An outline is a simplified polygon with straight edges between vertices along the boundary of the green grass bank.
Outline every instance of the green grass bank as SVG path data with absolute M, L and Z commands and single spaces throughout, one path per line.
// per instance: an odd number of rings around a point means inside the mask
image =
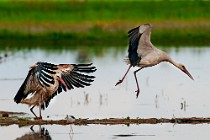
M 8 0 L 0 2 L 0 47 L 11 46 L 85 46 L 89 45 L 94 46 L 126 46 L 128 41 L 127 35 L 127 31 L 132 28 L 144 23 L 151 23 L 153 26 L 152 39 L 155 45 L 170 46 L 206 46 L 210 45 L 210 1 L 81 1 L 41 1 L 13 1 Z

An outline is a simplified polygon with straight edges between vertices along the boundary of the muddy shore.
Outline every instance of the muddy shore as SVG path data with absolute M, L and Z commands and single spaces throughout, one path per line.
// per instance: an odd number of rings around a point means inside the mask
M 35 120 L 32 118 L 23 118 L 20 116 L 26 114 L 22 112 L 10 112 L 0 111 L 0 125 L 2 126 L 6 126 L 15 124 L 23 126 L 28 125 L 51 125 L 55 124 L 60 125 L 69 125 L 67 124 L 82 125 L 94 124 L 101 125 L 121 125 L 140 124 L 153 124 L 164 123 L 191 124 L 210 123 L 210 118 L 201 118 L 197 117 L 183 118 L 139 118 L 128 118 L 130 117 L 124 118 L 116 118 L 96 119 L 83 119 L 81 118 L 77 119 L 73 122 L 69 122 L 69 121 L 64 119 L 60 120 Z

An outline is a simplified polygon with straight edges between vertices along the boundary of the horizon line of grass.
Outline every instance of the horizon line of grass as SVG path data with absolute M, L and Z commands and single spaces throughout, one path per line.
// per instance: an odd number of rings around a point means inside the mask
M 32 47 L 39 46 L 75 46 L 127 46 L 128 42 L 127 32 L 119 31 L 114 32 L 101 30 L 94 30 L 90 32 L 81 33 L 75 32 L 51 32 L 34 34 L 17 32 L 5 31 L 4 32 L 0 32 L 0 47 L 9 46 L 9 47 L 16 46 L 20 46 L 24 47 L 28 46 Z M 169 30 L 156 30 L 152 32 L 151 39 L 154 45 L 159 46 L 167 47 L 168 46 L 206 46 L 210 45 L 210 33 L 203 31 L 199 32 L 195 30 L 195 33 L 192 34 L 191 30 L 184 30 L 184 31 L 175 29 L 173 30 L 169 29 Z

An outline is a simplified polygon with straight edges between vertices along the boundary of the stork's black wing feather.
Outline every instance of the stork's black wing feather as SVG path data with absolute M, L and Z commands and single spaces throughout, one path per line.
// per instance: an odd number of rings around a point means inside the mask
M 93 82 L 95 77 L 94 76 L 90 76 L 85 73 L 92 73 L 96 71 L 96 67 L 92 66 L 91 67 L 92 63 L 90 64 L 71 64 L 72 67 L 73 65 L 73 69 L 70 71 L 66 72 L 62 72 L 61 77 L 62 79 L 65 83 L 68 89 L 73 89 L 74 87 L 78 88 L 82 88 L 86 86 L 90 86 L 91 84 L 91 82 Z M 50 97 L 49 97 L 41 107 L 43 109 L 47 108 L 49 104 L 49 103 L 53 97 L 54 97 L 58 94 L 62 92 L 62 90 L 67 91 L 66 87 L 59 81 L 59 83 L 58 90 Z M 65 64 L 59 64 L 62 65 L 67 65 Z
M 56 92 L 51 95 L 53 96 L 48 97 L 46 101 L 45 100 L 44 104 L 41 105 L 41 109 L 43 109 L 43 110 L 48 107 L 51 100 L 52 99 L 58 94 L 62 91 L 59 91 L 63 89 L 60 89 L 60 86 Z
M 140 37 L 141 37 L 141 35 L 139 31 L 139 28 L 140 26 L 137 27 L 132 29 L 128 31 L 129 43 L 128 55 L 130 62 L 132 66 L 136 66 L 140 60 L 141 59 L 138 55 L 137 51 Z
M 50 63 L 44 62 L 37 62 L 36 65 L 32 66 L 30 70 L 29 71 L 27 76 L 17 93 L 15 97 L 14 96 L 14 100 L 17 104 L 18 103 L 22 102 L 20 101 L 26 98 L 30 93 L 35 92 L 33 88 L 31 87 L 35 87 L 35 85 L 48 86 L 48 87 L 55 82 L 53 77 L 51 75 L 56 73 L 53 71 L 57 69 L 56 65 Z M 35 80 L 36 79 L 38 80 Z M 39 83 L 36 83 L 37 82 Z
M 50 63 L 44 62 L 40 62 L 36 63 L 38 64 L 36 68 L 35 66 L 35 69 L 38 80 L 43 87 L 45 86 L 49 87 L 51 85 L 49 84 L 54 84 L 55 82 L 53 77 L 52 76 L 53 74 L 57 74 L 55 73 L 57 72 L 53 71 L 58 69 L 56 65 Z
M 93 76 L 87 75 L 87 73 L 92 73 L 96 71 L 96 67 L 91 65 L 93 64 L 91 63 L 89 64 L 70 64 L 74 67 L 73 68 L 71 71 L 67 72 L 63 72 L 61 75 L 61 77 L 65 83 L 67 85 L 68 89 L 73 89 L 74 87 L 81 88 L 85 87 L 86 86 L 90 86 L 91 84 L 91 82 L 93 82 L 95 77 Z
M 17 93 L 14 98 L 14 100 L 16 103 L 20 103 L 21 100 L 26 98 L 28 96 L 28 92 L 30 91 L 26 90 L 26 86 L 30 86 L 28 84 L 30 83 L 28 83 L 31 77 L 31 75 L 35 74 L 34 73 L 34 69 L 31 69 L 28 73 L 28 74 L 23 83 L 19 89 Z

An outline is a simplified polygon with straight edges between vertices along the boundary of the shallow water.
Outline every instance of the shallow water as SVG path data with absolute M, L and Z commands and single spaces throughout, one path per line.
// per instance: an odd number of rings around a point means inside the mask
M 142 125 L 132 125 L 128 126 L 122 125 L 95 125 L 81 126 L 69 125 L 65 126 L 59 125 L 35 126 L 33 126 L 33 131 L 31 130 L 31 126 L 19 127 L 15 125 L 4 127 L 0 127 L 1 139 L 9 140 L 16 139 L 22 139 L 20 140 L 27 139 L 36 140 L 37 138 L 41 139 L 50 140 L 50 139 L 75 140 L 87 139 L 104 140 L 110 139 L 111 140 L 119 139 L 132 140 L 140 139 L 151 140 L 157 140 L 168 139 L 172 140 L 183 139 L 189 139 L 193 140 L 202 139 L 208 139 L 210 136 L 209 132 L 210 126 L 209 124 L 199 124 L 195 125 L 187 124 L 183 125 L 173 124 L 144 124 Z M 44 134 L 40 132 L 40 126 L 44 130 Z M 6 134 L 13 134 L 11 135 L 4 135 Z
M 123 60 L 127 53 L 127 49 L 118 50 L 114 48 L 103 49 L 98 53 L 87 53 L 75 50 L 69 50 L 49 51 L 38 49 L 22 50 L 14 52 L 6 51 L 8 52 L 1 51 L 0 56 L 7 52 L 8 56 L 2 59 L 0 65 L 0 87 L 1 91 L 0 98 L 0 102 L 1 110 L 6 111 L 25 112 L 32 116 L 29 110 L 28 106 L 14 103 L 13 99 L 16 93 L 27 74 L 29 66 L 38 61 L 45 61 L 55 63 L 73 63 L 92 62 L 98 69 L 94 74 L 96 78 L 92 86 L 81 89 L 76 89 L 67 92 L 63 92 L 52 100 L 49 107 L 42 112 L 44 119 L 61 119 L 65 118 L 66 114 L 73 115 L 77 118 L 111 118 L 116 117 L 145 118 L 156 117 L 154 118 L 191 117 L 210 117 L 210 105 L 209 101 L 210 97 L 210 85 L 209 81 L 210 77 L 209 73 L 210 65 L 210 48 L 206 47 L 199 48 L 183 47 L 178 49 L 174 48 L 168 48 L 167 53 L 175 60 L 184 64 L 194 78 L 194 81 L 182 72 L 170 64 L 165 62 L 151 68 L 144 69 L 138 73 L 138 77 L 141 93 L 137 100 L 135 93 L 136 87 L 133 72 L 135 69 L 133 67 L 122 84 L 116 87 L 114 86 L 119 79 L 122 78 L 128 67 Z M 136 136 L 129 136 L 130 139 L 134 139 L 137 137 L 144 137 L 144 139 L 152 139 L 153 137 L 166 138 L 181 138 L 182 133 L 186 132 L 186 138 L 190 138 L 187 134 L 190 130 L 199 128 L 200 133 L 204 133 L 201 129 L 207 129 L 210 125 L 177 125 L 173 128 L 173 124 L 159 124 L 155 125 L 133 125 L 129 127 L 123 126 L 103 126 L 91 125 L 91 127 L 83 126 L 73 126 L 75 134 L 73 139 L 76 139 L 89 137 L 93 139 L 117 139 L 121 138 L 126 139 L 128 137 L 114 136 L 127 134 Z M 68 130 L 69 126 L 60 126 L 55 125 L 51 126 L 45 126 L 53 136 L 53 138 L 62 137 L 68 140 L 69 135 Z M 20 129 L 15 125 L 7 127 L 0 127 L 0 129 L 18 132 L 15 137 L 19 137 L 30 131 L 29 127 Z M 112 130 L 119 130 L 112 134 Z M 92 133 L 98 131 L 94 137 Z M 144 130 L 145 126 L 149 131 Z M 38 113 L 38 109 L 33 110 Z M 160 132 L 156 131 L 160 127 Z M 62 127 L 61 133 L 59 127 Z M 93 128 L 93 132 L 89 131 Z M 125 129 L 129 130 L 128 133 Z

